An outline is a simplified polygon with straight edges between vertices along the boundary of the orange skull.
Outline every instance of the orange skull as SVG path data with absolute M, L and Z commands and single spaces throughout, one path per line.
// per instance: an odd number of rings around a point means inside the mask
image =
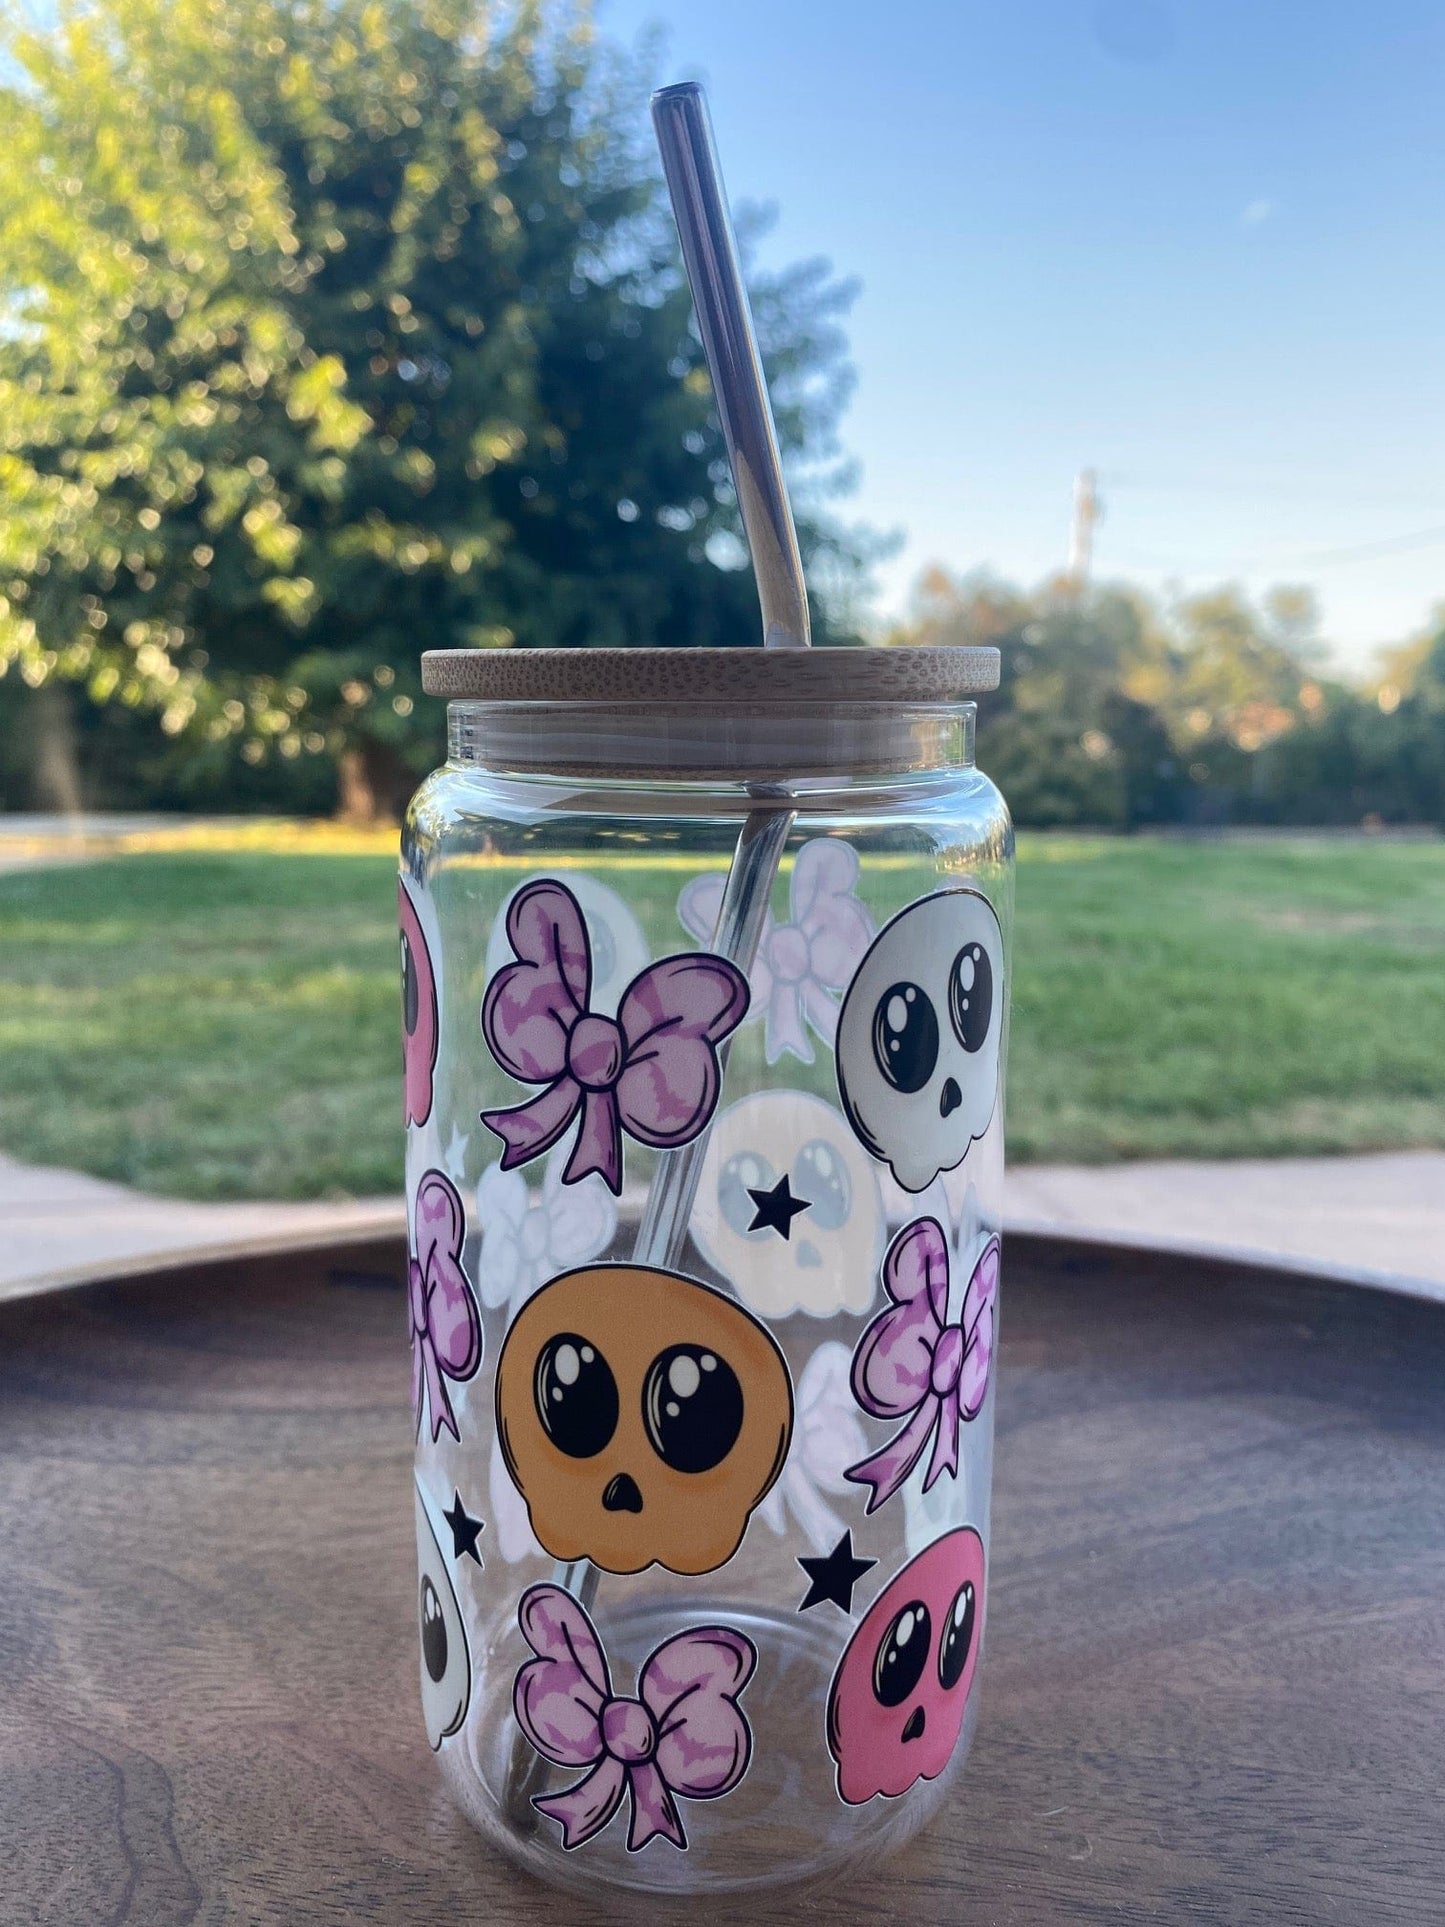
M 507 1335 L 496 1372 L 496 1411 L 499 1437 L 508 1471 L 527 1504 L 533 1530 L 544 1548 L 560 1561 L 589 1560 L 613 1574 L 635 1573 L 656 1562 L 679 1574 L 697 1574 L 718 1568 L 737 1550 L 751 1511 L 772 1486 L 786 1459 L 793 1423 L 792 1389 L 783 1356 L 766 1330 L 736 1303 L 709 1287 L 660 1269 L 608 1263 L 555 1278 L 524 1306 Z

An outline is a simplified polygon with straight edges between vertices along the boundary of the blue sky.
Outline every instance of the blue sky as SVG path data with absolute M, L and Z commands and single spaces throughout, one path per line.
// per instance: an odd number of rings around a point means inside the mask
M 908 538 L 880 575 L 880 611 L 902 608 L 919 569 L 934 560 L 1032 582 L 1064 560 L 1074 472 L 1096 467 L 1106 511 L 1096 541 L 1096 571 L 1189 590 L 1231 578 L 1257 591 L 1276 581 L 1311 582 L 1321 598 L 1325 634 L 1349 664 L 1416 629 L 1445 591 L 1445 147 L 1441 113 L 1445 12 L 1437 0 L 992 0 L 597 0 L 601 29 L 629 41 L 651 24 L 666 32 L 660 78 L 706 81 L 732 198 L 775 200 L 780 213 L 765 259 L 823 253 L 863 283 L 850 328 L 859 385 L 844 434 L 863 471 L 855 512 Z

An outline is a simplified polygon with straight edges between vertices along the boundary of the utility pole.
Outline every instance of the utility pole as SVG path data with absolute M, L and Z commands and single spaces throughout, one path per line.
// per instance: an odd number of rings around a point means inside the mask
M 1091 468 L 1083 468 L 1076 474 L 1073 496 L 1073 506 L 1066 577 L 1077 590 L 1086 585 L 1091 573 L 1094 529 L 1102 514 L 1102 506 L 1098 497 L 1096 472 Z

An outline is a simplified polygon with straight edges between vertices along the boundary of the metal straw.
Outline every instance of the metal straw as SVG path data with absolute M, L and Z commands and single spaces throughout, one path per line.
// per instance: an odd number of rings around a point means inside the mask
M 774 426 L 703 90 L 694 82 L 660 89 L 651 99 L 654 125 L 679 232 L 681 246 L 758 587 L 765 647 L 807 647 L 812 639 L 806 590 L 792 514 L 783 478 Z
M 810 618 L 801 558 L 781 464 L 772 413 L 721 176 L 705 95 L 696 82 L 662 88 L 651 99 L 653 120 L 757 583 L 765 648 L 807 648 L 811 642 Z M 753 797 L 779 801 L 748 813 L 730 866 L 712 948 L 748 974 L 755 959 L 776 874 L 796 813 L 779 805 L 789 792 L 781 783 L 750 786 Z M 660 1157 L 635 1244 L 634 1262 L 667 1268 L 680 1257 L 706 1147 L 706 1131 L 690 1144 Z
M 652 115 L 759 594 L 765 647 L 806 649 L 812 641 L 806 587 L 771 411 L 703 90 L 694 82 L 659 89 L 652 99 Z M 748 974 L 755 960 L 774 881 L 795 818 L 786 784 L 748 786 L 757 803 L 746 818 L 729 868 L 712 948 Z M 634 1263 L 666 1268 L 680 1257 L 706 1149 L 707 1131 L 685 1146 L 660 1153 L 634 1246 Z M 519 1747 L 513 1754 L 510 1787 L 514 1819 L 535 1821 L 530 1798 L 545 1782 L 548 1763 L 529 1748 L 524 1758 Z M 557 1563 L 552 1578 L 590 1608 L 600 1575 L 589 1561 Z M 729 1045 L 718 1052 L 725 1070 Z

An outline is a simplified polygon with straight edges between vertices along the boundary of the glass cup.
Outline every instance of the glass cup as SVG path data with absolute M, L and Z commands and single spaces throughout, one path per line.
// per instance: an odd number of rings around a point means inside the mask
M 909 1838 L 941 1804 L 969 1749 L 986 1613 L 1012 887 L 1012 831 L 1001 795 L 972 764 L 973 693 L 997 682 L 996 651 L 455 653 L 426 658 L 427 686 L 450 697 L 448 762 L 415 795 L 404 826 L 400 882 L 421 1692 L 427 1734 L 454 1797 L 486 1838 L 553 1883 L 678 1896 L 810 1879 L 868 1862 Z

